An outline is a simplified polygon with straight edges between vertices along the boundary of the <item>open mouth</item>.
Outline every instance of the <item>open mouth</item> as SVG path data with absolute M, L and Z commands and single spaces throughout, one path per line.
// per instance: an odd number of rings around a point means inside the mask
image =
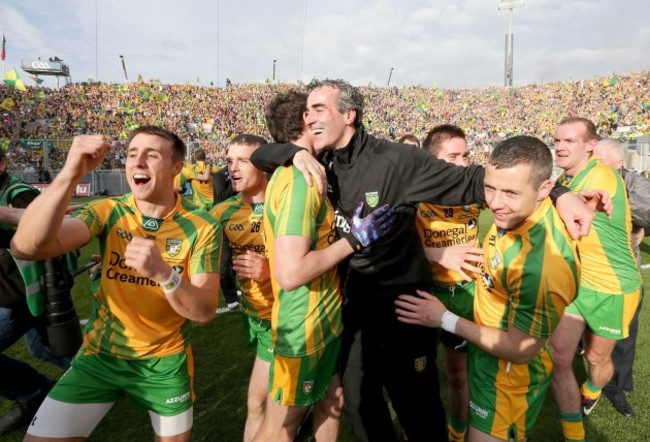
M 312 129 L 313 136 L 314 135 L 319 135 L 323 133 L 323 129 L 321 128 L 315 128 L 317 129 Z
M 152 179 L 148 176 L 143 174 L 134 174 L 133 177 L 134 184 L 138 186 L 143 185 L 149 182 Z

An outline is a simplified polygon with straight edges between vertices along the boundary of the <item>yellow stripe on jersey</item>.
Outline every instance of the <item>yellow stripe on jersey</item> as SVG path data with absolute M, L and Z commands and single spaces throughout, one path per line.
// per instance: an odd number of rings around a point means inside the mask
M 251 205 L 243 201 L 241 194 L 237 194 L 214 207 L 211 212 L 220 223 L 224 233 L 228 238 L 232 252 L 233 258 L 248 251 L 260 254 L 268 258 L 265 246 L 262 226 L 263 222 L 263 203 Z M 238 284 L 244 295 L 242 299 L 242 311 L 249 316 L 263 319 L 270 320 L 273 301 L 273 293 L 270 279 L 261 283 L 252 279 L 241 279 L 237 277 Z
M 639 289 L 641 284 L 640 276 L 632 248 L 631 229 L 632 231 L 631 216 L 626 189 L 620 174 L 597 159 L 592 157 L 583 170 L 574 177 L 570 177 L 564 174 L 558 178 L 559 182 L 567 186 L 574 192 L 592 189 L 601 189 L 608 192 L 612 201 L 613 208 L 611 220 L 602 212 L 597 212 L 588 235 L 580 239 L 578 245 L 583 266 L 581 285 L 592 290 L 605 294 L 619 295 L 631 293 Z
M 417 208 L 416 219 L 416 227 L 424 248 L 442 248 L 466 244 L 474 240 L 478 240 L 478 220 L 480 213 L 480 206 L 475 204 L 455 207 L 441 206 L 425 203 L 420 203 Z M 453 285 L 464 280 L 457 273 L 434 262 L 431 265 L 434 283 L 449 285 Z
M 531 337 L 548 338 L 556 326 L 566 306 L 572 302 L 577 293 L 580 274 L 580 264 L 575 244 L 566 231 L 548 197 L 534 214 L 515 229 L 506 232 L 493 225 L 484 240 L 484 273 L 479 279 L 474 304 L 475 319 L 477 323 L 506 330 L 510 323 Z
M 204 161 L 198 161 L 192 165 L 195 176 L 203 172 L 207 169 L 211 170 L 207 181 L 200 181 L 194 178 L 191 182 L 194 202 L 197 206 L 204 208 L 211 208 L 214 200 L 214 186 L 212 176 L 218 169 L 205 163 Z
M 155 241 L 164 260 L 179 271 L 186 278 L 202 273 L 218 273 L 221 242 L 221 230 L 217 222 L 209 213 L 197 210 L 189 211 L 184 207 L 182 198 L 177 197 L 175 207 L 165 218 L 159 219 L 145 217 L 136 206 L 132 193 L 121 197 L 93 201 L 74 215 L 88 225 L 92 236 L 99 236 L 102 271 L 100 283 L 94 295 L 94 304 L 91 322 L 94 328 L 86 335 L 83 346 L 87 353 L 109 353 L 121 358 L 162 357 L 185 351 L 192 326 L 190 321 L 180 315 L 171 307 L 158 283 L 151 279 L 143 276 L 125 264 L 126 247 L 133 237 L 146 237 Z
M 301 173 L 294 166 L 277 168 L 267 188 L 265 201 L 264 230 L 270 262 L 274 300 L 272 316 L 272 328 L 275 352 L 287 356 L 301 356 L 314 354 L 339 335 L 342 330 L 341 308 L 342 300 L 339 290 L 339 279 L 336 267 L 295 290 L 286 291 L 281 288 L 275 279 L 273 270 L 276 265 L 282 265 L 282 257 L 274 257 L 274 239 L 283 236 L 302 236 L 311 239 L 311 250 L 322 250 L 334 242 L 336 236 L 335 229 L 334 213 L 329 201 L 320 194 L 315 186 L 307 186 Z

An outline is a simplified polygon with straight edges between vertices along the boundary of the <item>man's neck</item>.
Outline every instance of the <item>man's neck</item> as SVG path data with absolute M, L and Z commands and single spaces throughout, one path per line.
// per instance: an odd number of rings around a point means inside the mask
M 591 154 L 586 159 L 577 165 L 569 169 L 565 169 L 565 173 L 569 176 L 574 177 L 585 168 L 591 158 Z
M 265 189 L 255 192 L 242 192 L 242 199 L 245 203 L 250 204 L 252 204 L 263 203 L 265 198 Z
M 349 145 L 357 130 L 358 129 L 352 126 L 347 126 L 346 128 L 343 136 L 339 141 L 334 148 L 337 149 L 343 149 L 347 147 Z
M 141 200 L 135 200 L 136 205 L 142 214 L 148 217 L 161 219 L 166 217 L 174 208 L 176 204 L 176 198 L 180 198 L 175 191 L 163 201 L 155 203 L 150 202 Z

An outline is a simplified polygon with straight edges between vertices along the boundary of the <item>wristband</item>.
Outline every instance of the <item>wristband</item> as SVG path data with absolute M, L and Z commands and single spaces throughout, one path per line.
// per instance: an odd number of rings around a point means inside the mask
M 172 268 L 171 274 L 167 280 L 159 283 L 165 295 L 169 295 L 173 293 L 177 290 L 180 285 L 182 280 L 182 276 L 178 272 L 176 269 Z
M 442 316 L 441 320 L 441 324 L 440 328 L 450 333 L 455 334 L 456 326 L 459 319 L 459 316 L 449 311 L 445 311 Z

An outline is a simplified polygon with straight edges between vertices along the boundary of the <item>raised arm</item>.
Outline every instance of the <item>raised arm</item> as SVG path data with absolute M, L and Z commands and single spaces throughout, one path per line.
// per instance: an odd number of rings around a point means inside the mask
M 66 210 L 76 186 L 82 177 L 99 165 L 110 148 L 102 136 L 78 136 L 74 139 L 66 160 L 64 167 L 47 189 L 32 202 L 25 211 L 12 241 L 12 251 L 16 257 L 23 259 L 34 260 L 44 259 L 59 255 L 82 246 L 90 240 L 90 230 L 84 222 L 78 219 L 64 219 Z

